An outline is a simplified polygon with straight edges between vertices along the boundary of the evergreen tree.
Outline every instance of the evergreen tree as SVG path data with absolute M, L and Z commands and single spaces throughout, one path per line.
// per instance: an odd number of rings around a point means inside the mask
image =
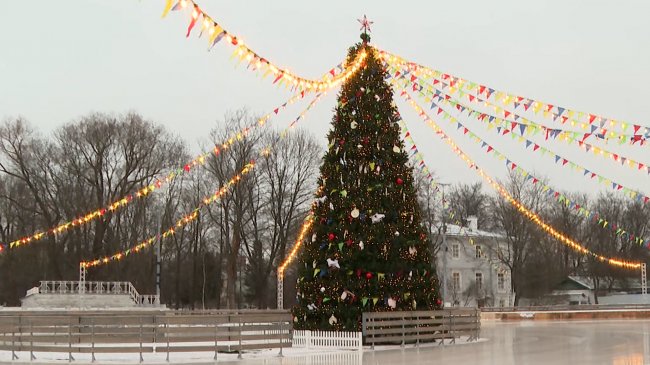
M 440 307 L 439 284 L 433 264 L 425 229 L 421 225 L 421 220 L 411 168 L 407 165 L 408 157 L 400 137 L 398 123 L 400 116 L 394 103 L 392 90 L 384 80 L 387 74 L 381 62 L 367 43 L 369 36 L 363 33 L 362 42 L 349 49 L 348 60 L 353 60 L 357 52 L 366 51 L 368 55 L 364 66 L 342 86 L 332 124 L 334 128 L 328 133 L 329 147 L 323 161 L 316 200 L 313 206 L 314 224 L 298 259 L 297 305 L 293 310 L 295 328 L 315 330 L 360 330 L 361 314 L 365 311 L 416 310 L 432 310 Z

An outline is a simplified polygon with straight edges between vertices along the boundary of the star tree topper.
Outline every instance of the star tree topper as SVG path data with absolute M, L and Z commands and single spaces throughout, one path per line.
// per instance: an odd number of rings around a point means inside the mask
M 371 32 L 370 26 L 375 22 L 369 20 L 365 14 L 364 15 L 362 19 L 357 19 L 361 26 L 360 30 L 363 30 L 364 34 Z

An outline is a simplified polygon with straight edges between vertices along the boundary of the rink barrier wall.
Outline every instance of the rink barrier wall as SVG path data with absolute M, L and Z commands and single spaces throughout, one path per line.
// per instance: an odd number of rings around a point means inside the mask
M 414 343 L 416 347 L 421 343 L 439 340 L 441 345 L 447 339 L 455 343 L 455 339 L 466 335 L 469 341 L 478 339 L 480 334 L 480 326 L 481 314 L 478 309 L 447 309 L 449 310 L 425 311 L 406 311 L 372 312 L 363 313 L 362 320 L 362 328 L 364 343 L 373 347 L 377 344 L 399 344 L 403 346 L 407 343 Z
M 96 353 L 138 353 L 140 362 L 144 360 L 143 353 L 167 353 L 167 361 L 171 352 L 214 352 L 215 361 L 219 352 L 237 352 L 241 358 L 243 352 L 248 350 L 277 349 L 282 355 L 282 348 L 292 347 L 292 316 L 288 311 L 274 310 L 258 310 L 254 311 L 226 311 L 182 312 L 172 311 L 149 314 L 139 314 L 135 315 L 124 312 L 97 312 L 89 314 L 34 312 L 0 312 L 0 350 L 11 351 L 13 360 L 18 360 L 16 352 L 30 352 L 30 360 L 35 360 L 34 352 L 46 352 L 67 353 L 69 362 L 74 360 L 73 353 L 90 353 L 94 362 Z

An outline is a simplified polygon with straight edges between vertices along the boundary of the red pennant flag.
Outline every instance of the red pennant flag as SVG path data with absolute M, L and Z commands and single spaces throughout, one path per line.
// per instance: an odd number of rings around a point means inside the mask
M 493 150 L 492 146 L 490 146 L 488 145 L 487 151 L 488 153 L 492 151 Z
M 516 168 L 516 164 L 514 163 L 512 163 L 511 169 L 514 170 Z
M 563 159 L 563 165 L 565 165 L 569 162 L 568 161 L 567 159 Z
M 504 135 L 505 135 L 511 131 L 507 129 L 504 129 L 503 133 L 501 134 Z
M 559 195 L 559 192 L 556 191 L 554 194 L 554 196 L 556 199 Z
M 479 94 L 483 94 L 486 88 L 485 86 L 481 85 L 479 87 Z
M 535 144 L 533 150 L 535 151 L 539 149 L 541 147 L 539 145 Z
M 464 128 L 464 134 L 467 134 L 469 130 L 466 128 Z
M 504 115 L 506 118 L 512 113 L 506 110 L 504 110 Z
M 515 122 L 511 122 L 511 129 L 515 129 L 517 125 L 517 123 Z
M 590 114 L 589 117 L 589 122 L 591 125 L 594 121 L 596 117 L 595 115 Z
M 442 113 L 443 111 L 439 106 L 437 112 L 438 115 Z
M 283 76 L 283 73 L 281 72 L 279 73 L 278 73 L 277 77 L 274 79 L 273 84 L 277 83 Z
M 564 124 L 568 121 L 568 117 L 564 116 L 562 116 L 562 124 Z
M 648 196 L 645 196 L 644 199 L 644 203 L 648 203 L 648 202 L 650 199 Z
M 469 93 L 468 97 L 471 103 L 472 102 L 473 102 L 475 98 L 475 96 L 474 96 L 470 94 Z
M 409 131 L 405 134 L 405 138 L 406 138 L 410 136 L 410 131 Z
M 638 163 L 638 169 L 641 170 L 644 166 L 644 164 L 642 163 Z
M 640 125 L 634 125 L 634 134 L 638 134 L 637 133 L 640 128 Z
M 615 161 L 618 161 L 619 156 L 616 154 L 612 154 L 613 157 Z
M 591 177 L 592 179 L 597 176 L 595 173 L 591 173 Z
M 412 75 L 410 79 L 411 81 L 412 82 L 413 82 L 418 78 L 414 75 Z
M 188 27 L 186 37 L 189 37 L 191 31 L 195 25 L 199 16 L 201 13 L 197 5 L 196 7 L 196 4 L 192 13 L 192 18 L 190 23 Z
M 190 170 L 190 166 L 191 165 L 187 164 L 184 166 L 184 170 L 187 172 L 191 171 Z
M 533 178 L 533 184 L 536 184 L 539 180 L 537 178 Z
M 433 84 L 434 85 L 435 85 L 440 82 L 438 79 L 434 79 Z
M 275 114 L 278 114 L 279 110 L 279 108 L 275 108 L 274 111 Z
M 617 190 L 621 190 L 623 187 L 623 186 L 619 184 L 617 187 Z
M 553 106 L 554 105 L 548 104 L 547 103 L 546 110 L 550 112 L 552 110 Z

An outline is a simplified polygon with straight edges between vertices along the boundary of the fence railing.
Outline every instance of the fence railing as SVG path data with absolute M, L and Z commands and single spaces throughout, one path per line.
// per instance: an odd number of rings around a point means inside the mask
M 325 331 L 294 330 L 293 335 L 293 347 L 316 348 L 331 348 L 344 349 L 363 350 L 363 339 L 362 332 Z
M 407 343 L 413 343 L 417 346 L 423 342 L 431 342 L 438 339 L 442 345 L 445 339 L 449 339 L 453 342 L 461 336 L 467 336 L 469 341 L 479 339 L 480 327 L 480 311 L 476 309 L 447 309 L 449 310 L 425 311 L 403 311 L 381 312 L 367 312 L 362 315 L 362 327 L 364 342 L 373 346 L 377 344 L 399 344 L 403 346 Z
M 45 294 L 101 294 L 124 295 L 128 295 L 135 304 L 141 306 L 156 306 L 160 304 L 159 296 L 155 295 L 140 295 L 131 282 L 115 282 L 87 281 L 83 282 L 79 281 L 41 281 L 37 291 L 32 289 L 26 294 L 29 295 L 40 293 Z
M 601 305 L 559 305 L 537 306 L 498 307 L 485 307 L 481 308 L 481 312 L 531 312 L 554 311 L 574 311 L 597 310 L 650 310 L 650 304 L 637 304 L 611 305 L 603 304 Z
M 30 359 L 35 359 L 34 352 L 46 352 L 67 353 L 69 362 L 75 359 L 73 353 L 90 353 L 94 362 L 96 353 L 138 353 L 141 363 L 145 353 L 166 353 L 169 360 L 169 352 L 214 352 L 215 361 L 219 352 L 238 352 L 240 357 L 243 351 L 276 348 L 282 353 L 282 348 L 291 347 L 292 329 L 292 317 L 288 311 L 268 311 L 224 311 L 211 314 L 197 314 L 191 315 L 181 312 L 161 312 L 153 314 L 126 315 L 119 312 L 85 314 L 53 314 L 45 312 L 39 314 L 32 312 L 26 316 L 19 312 L 9 313 L 0 313 L 0 350 L 11 351 L 13 360 L 17 359 L 16 352 L 24 351 L 30 353 Z

